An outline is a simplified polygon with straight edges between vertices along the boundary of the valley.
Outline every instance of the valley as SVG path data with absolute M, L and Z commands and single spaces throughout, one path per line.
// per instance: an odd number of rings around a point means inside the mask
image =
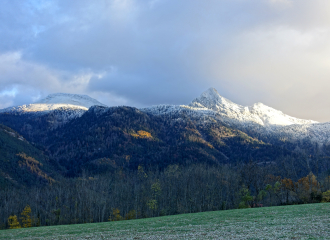
M 317 123 L 313 121 L 296 119 L 261 104 L 257 104 L 250 107 L 242 107 L 220 96 L 215 89 L 210 88 L 188 106 L 163 105 L 140 109 L 128 106 L 108 107 L 87 96 L 64 94 L 53 94 L 38 103 L 0 110 L 1 129 L 0 133 L 1 168 L 1 197 L 2 208 L 7 210 L 0 213 L 0 228 L 9 228 L 8 217 L 19 216 L 27 206 L 31 207 L 31 226 L 41 226 L 78 223 L 103 222 L 116 215 L 112 212 L 116 210 L 121 218 L 135 219 L 177 214 L 252 207 L 261 205 L 268 206 L 304 203 L 328 202 L 327 192 L 330 188 L 329 175 L 329 148 L 324 138 L 327 134 L 327 123 Z M 317 135 L 315 128 L 322 129 L 322 135 Z M 310 129 L 314 129 L 314 138 L 309 133 Z M 11 196 L 23 196 L 13 200 Z

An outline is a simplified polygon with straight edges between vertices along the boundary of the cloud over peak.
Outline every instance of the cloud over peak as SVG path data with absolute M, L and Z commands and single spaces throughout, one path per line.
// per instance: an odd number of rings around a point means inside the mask
M 330 74 L 329 66 L 330 42 L 330 2 L 319 0 L 312 1 L 302 0 L 225 0 L 221 1 L 181 0 L 177 1 L 159 0 L 84 0 L 78 1 L 52 0 L 32 0 L 26 1 L 4 0 L 0 13 L 0 87 L 0 107 L 30 102 L 37 98 L 56 92 L 68 92 L 102 97 L 101 101 L 108 105 L 123 105 L 144 106 L 162 103 L 187 104 L 204 89 L 214 85 L 226 97 L 244 105 L 261 102 L 282 110 L 293 116 L 323 121 L 329 120 L 330 116 L 324 110 L 329 108 L 327 90 Z M 319 106 L 306 112 L 304 106 Z

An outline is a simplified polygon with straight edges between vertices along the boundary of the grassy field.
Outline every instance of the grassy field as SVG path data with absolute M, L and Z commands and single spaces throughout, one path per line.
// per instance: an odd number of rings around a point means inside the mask
M 126 221 L 101 223 L 57 226 L 32 228 L 26 229 L 4 230 L 0 231 L 0 239 L 330 239 L 330 203 L 323 204 L 313 204 L 260 208 L 211 212 L 179 215 Z

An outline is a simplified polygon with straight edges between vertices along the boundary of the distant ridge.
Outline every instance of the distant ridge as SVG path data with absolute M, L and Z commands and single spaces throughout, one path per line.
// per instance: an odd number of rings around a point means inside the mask
M 50 94 L 45 98 L 40 100 L 35 103 L 31 104 L 18 106 L 14 107 L 10 107 L 2 110 L 0 112 L 16 112 L 20 113 L 31 112 L 47 112 L 58 109 L 74 110 L 76 109 L 85 110 L 87 111 L 90 107 L 95 105 L 100 106 L 106 106 L 98 101 L 86 95 L 73 94 L 61 93 L 54 94 Z
M 100 106 L 107 106 L 92 98 L 87 95 L 72 94 L 62 93 L 57 93 L 55 94 L 51 94 L 49 95 L 45 98 L 36 102 L 36 104 L 40 103 L 41 104 L 67 104 L 79 106 L 83 107 L 88 108 L 95 105 Z

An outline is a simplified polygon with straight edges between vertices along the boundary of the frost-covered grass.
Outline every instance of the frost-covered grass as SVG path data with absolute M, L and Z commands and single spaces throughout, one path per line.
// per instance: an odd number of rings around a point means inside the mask
M 210 212 L 191 214 L 186 214 L 154 218 L 115 222 L 45 227 L 11 230 L 6 230 L 0 231 L 0 239 L 330 239 L 330 203 L 316 204 L 286 206 L 224 211 Z

